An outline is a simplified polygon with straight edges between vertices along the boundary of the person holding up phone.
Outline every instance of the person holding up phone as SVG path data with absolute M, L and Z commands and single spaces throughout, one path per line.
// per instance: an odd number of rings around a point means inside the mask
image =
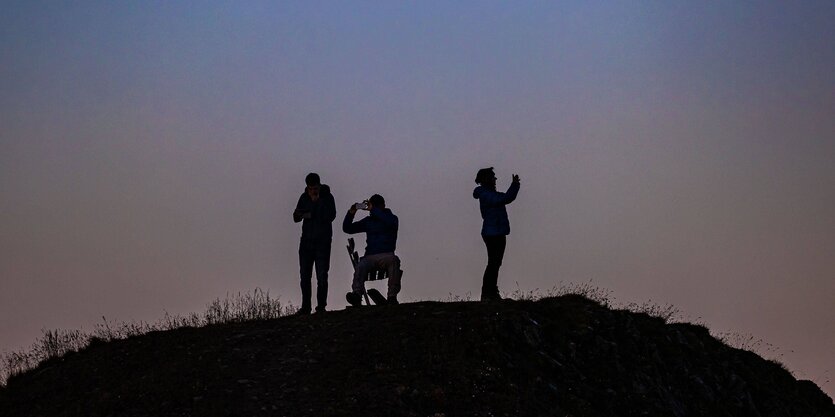
M 352 284 L 352 291 L 347 294 L 346 298 L 351 305 L 358 307 L 361 303 L 361 296 L 366 293 L 364 279 L 370 269 L 382 269 L 387 271 L 389 279 L 388 284 L 387 304 L 398 304 L 397 296 L 401 288 L 401 278 L 398 272 L 400 268 L 400 258 L 395 254 L 399 225 L 399 219 L 386 205 L 385 199 L 380 194 L 374 194 L 369 199 L 351 206 L 343 221 L 343 231 L 348 234 L 366 233 L 366 245 L 365 253 L 356 266 Z M 358 210 L 367 210 L 369 215 L 358 221 L 354 221 L 354 217 Z
M 481 231 L 482 238 L 486 246 L 488 255 L 488 262 L 483 275 L 483 283 L 481 294 L 481 301 L 494 301 L 501 300 L 497 283 L 499 268 L 501 267 L 506 246 L 506 238 L 510 233 L 510 225 L 506 209 L 506 205 L 514 201 L 520 189 L 520 179 L 518 175 L 513 174 L 511 184 L 507 191 L 503 193 L 496 190 L 496 177 L 492 167 L 478 170 L 475 182 L 480 185 L 473 190 L 473 197 L 479 200 L 479 206 L 483 224 Z

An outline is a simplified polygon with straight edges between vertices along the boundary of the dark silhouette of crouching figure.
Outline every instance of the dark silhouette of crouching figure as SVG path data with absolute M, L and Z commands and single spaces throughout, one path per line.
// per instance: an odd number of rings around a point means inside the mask
M 382 196 L 375 194 L 367 200 L 367 206 L 363 209 L 369 211 L 369 216 L 355 222 L 353 220 L 358 209 L 356 205 L 352 205 L 345 217 L 343 223 L 343 231 L 348 234 L 366 233 L 366 245 L 365 254 L 356 265 L 352 285 L 352 291 L 346 297 L 351 304 L 356 306 L 361 304 L 361 296 L 366 293 L 364 282 L 370 270 L 386 270 L 389 279 L 387 301 L 391 304 L 398 304 L 397 296 L 401 289 L 400 276 L 400 260 L 395 253 L 399 222 L 398 218 L 390 209 L 386 208 L 385 201 Z
M 483 277 L 481 296 L 481 301 L 500 300 L 497 282 L 499 269 L 501 267 L 506 246 L 506 237 L 510 232 L 510 225 L 505 206 L 514 201 L 520 188 L 520 178 L 515 173 L 512 177 L 512 182 L 506 193 L 496 191 L 496 178 L 492 167 L 482 169 L 478 171 L 475 182 L 480 185 L 473 190 L 473 197 L 479 200 L 480 211 L 483 222 L 481 234 L 486 246 L 488 254 L 488 262 Z

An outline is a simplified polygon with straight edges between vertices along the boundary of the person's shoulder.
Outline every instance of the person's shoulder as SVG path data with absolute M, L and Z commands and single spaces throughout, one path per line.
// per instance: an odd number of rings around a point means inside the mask
M 371 209 L 367 218 L 375 218 L 379 219 L 386 218 L 397 218 L 397 217 L 390 208 L 378 208 L 376 207 Z
M 484 189 L 484 187 L 480 185 L 479 184 L 473 191 L 473 197 L 476 198 L 476 199 L 480 197 Z
M 327 194 L 331 194 L 331 190 L 329 186 L 326 184 L 321 184 L 320 187 L 320 193 Z
M 477 199 L 495 194 L 499 194 L 499 192 L 494 189 L 489 188 L 482 185 L 481 185 L 477 187 L 476 187 L 473 192 L 473 197 Z

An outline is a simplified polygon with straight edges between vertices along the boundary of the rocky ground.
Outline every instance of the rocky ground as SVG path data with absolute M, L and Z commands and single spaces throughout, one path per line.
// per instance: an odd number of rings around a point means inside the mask
M 554 416 L 835 416 L 833 401 L 811 382 L 797 380 L 781 366 L 746 351 L 731 348 L 710 336 L 706 328 L 688 324 L 666 324 L 661 319 L 626 311 L 611 310 L 583 297 L 571 295 L 537 301 L 467 302 L 425 302 L 377 307 L 362 307 L 307 316 L 159 332 L 108 343 L 95 343 L 81 352 L 50 360 L 33 370 L 12 378 L 0 392 L 0 416 Z

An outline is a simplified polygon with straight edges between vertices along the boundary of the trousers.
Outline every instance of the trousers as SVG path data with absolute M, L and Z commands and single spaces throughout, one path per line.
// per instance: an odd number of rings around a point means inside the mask
M 317 284 L 317 310 L 324 310 L 327 304 L 328 284 L 328 276 L 331 246 L 331 238 L 326 239 L 305 239 L 301 240 L 299 248 L 300 278 L 300 283 L 302 294 L 302 305 L 300 309 L 310 311 L 311 307 L 312 287 L 312 277 L 314 266 L 315 266 Z
M 384 253 L 363 256 L 359 261 L 355 269 L 352 286 L 352 292 L 359 294 L 365 294 L 365 278 L 370 270 L 385 270 L 388 274 L 388 298 L 396 297 L 401 288 L 401 277 L 399 273 L 400 267 L 400 259 L 392 252 Z
M 483 282 L 481 294 L 482 298 L 491 298 L 498 297 L 499 293 L 497 283 L 499 269 L 501 267 L 506 246 L 506 236 L 502 235 L 498 236 L 487 236 L 481 235 L 486 246 L 488 255 L 488 262 L 483 275 Z

